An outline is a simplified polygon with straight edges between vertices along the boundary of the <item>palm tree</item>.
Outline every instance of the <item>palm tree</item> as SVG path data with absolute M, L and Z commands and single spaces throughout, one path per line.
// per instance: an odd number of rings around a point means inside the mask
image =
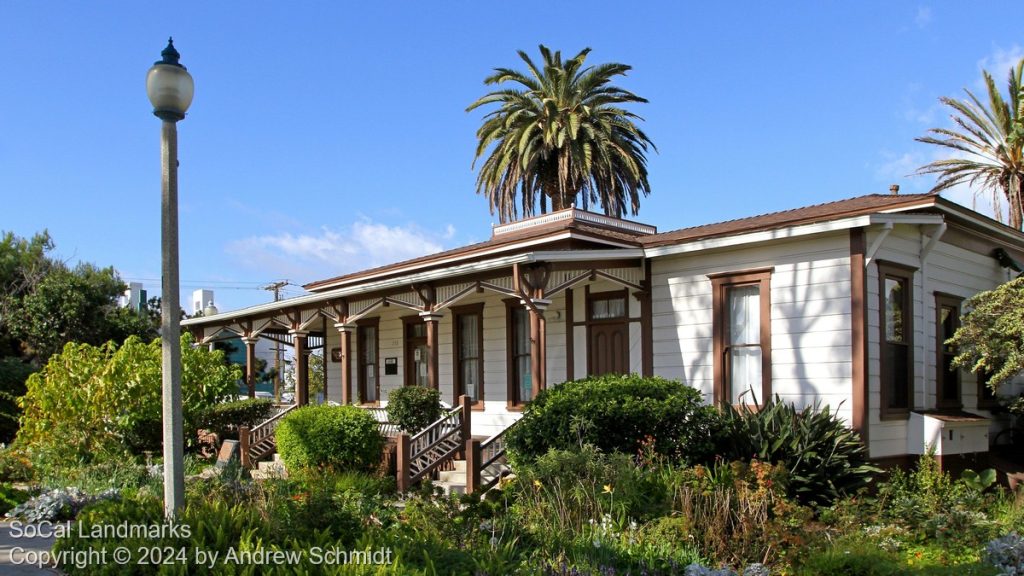
M 490 150 L 480 169 L 477 181 L 477 192 L 487 197 L 492 213 L 497 212 L 502 222 L 515 219 L 520 208 L 524 216 L 532 215 L 537 201 L 543 214 L 549 200 L 553 210 L 568 208 L 579 195 L 582 205 L 600 203 L 605 213 L 620 218 L 627 209 L 635 215 L 639 208 L 639 197 L 650 193 L 646 163 L 646 150 L 657 148 L 633 121 L 640 117 L 619 106 L 628 103 L 647 103 L 646 99 L 610 84 L 615 76 L 624 76 L 632 67 L 615 63 L 583 67 L 590 48 L 584 49 L 573 58 L 563 61 L 560 53 L 541 45 L 542 67 L 538 68 L 524 51 L 517 52 L 526 65 L 528 73 L 499 67 L 484 81 L 486 85 L 514 84 L 489 93 L 470 105 L 466 112 L 496 102 L 501 106 L 484 116 L 484 122 L 477 132 L 478 142 L 474 163 Z
M 944 97 L 939 100 L 954 110 L 953 121 L 961 130 L 935 128 L 928 131 L 936 136 L 919 137 L 917 141 L 949 148 L 963 155 L 933 162 L 918 169 L 917 174 L 939 174 L 932 192 L 939 192 L 963 182 L 976 189 L 975 194 L 990 193 L 996 212 L 996 219 L 1001 219 L 1001 196 L 1005 197 L 1008 205 L 1008 225 L 1021 230 L 1024 219 L 1024 203 L 1022 199 L 1022 185 L 1024 177 L 1024 95 L 1021 82 L 1024 59 L 1009 71 L 1008 100 L 1004 100 L 990 74 L 982 70 L 988 93 L 988 108 L 971 91 L 965 89 L 969 99 L 960 100 Z

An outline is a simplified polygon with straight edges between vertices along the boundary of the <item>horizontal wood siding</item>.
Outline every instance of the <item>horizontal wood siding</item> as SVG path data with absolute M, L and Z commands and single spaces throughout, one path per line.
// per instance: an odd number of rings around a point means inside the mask
M 837 409 L 849 421 L 851 400 L 850 272 L 848 234 L 830 234 L 809 239 L 773 242 L 743 249 L 714 251 L 653 260 L 652 274 L 654 372 L 658 375 L 680 380 L 699 389 L 710 402 L 713 388 L 712 325 L 712 298 L 710 274 L 774 267 L 771 279 L 772 385 L 775 394 L 800 406 L 808 406 L 817 401 Z
M 870 453 L 874 459 L 908 454 L 909 420 L 881 421 L 878 409 L 880 398 L 880 323 L 877 260 L 883 260 L 917 268 L 913 278 L 914 354 L 913 409 L 935 409 L 936 349 L 935 292 L 946 293 L 966 299 L 982 291 L 992 289 L 1008 279 L 1006 271 L 990 256 L 967 250 L 943 239 L 939 241 L 923 264 L 920 255 L 934 229 L 928 226 L 897 225 L 884 241 L 867 270 L 867 306 L 868 366 Z M 968 372 L 961 372 L 964 410 L 985 414 L 977 409 L 976 376 Z M 868 230 L 866 242 L 870 247 L 880 233 L 876 230 Z M 955 243 L 964 234 L 949 234 Z M 985 244 L 984 238 L 976 237 L 971 242 Z M 1005 393 L 1019 388 L 1019 384 L 1005 388 Z

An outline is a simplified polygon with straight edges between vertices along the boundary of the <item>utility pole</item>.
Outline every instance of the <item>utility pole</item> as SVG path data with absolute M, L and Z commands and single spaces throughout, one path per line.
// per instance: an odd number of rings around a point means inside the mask
M 274 370 L 274 395 L 276 404 L 281 402 L 281 354 L 283 350 L 280 343 L 275 343 L 273 350 L 275 355 Z M 265 290 L 272 291 L 274 295 L 274 302 L 280 301 L 280 293 L 281 289 L 290 284 L 287 280 L 275 281 L 261 288 Z

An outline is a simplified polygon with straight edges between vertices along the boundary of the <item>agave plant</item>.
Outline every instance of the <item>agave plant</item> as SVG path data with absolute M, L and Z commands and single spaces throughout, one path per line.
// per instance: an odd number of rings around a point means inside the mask
M 936 193 L 965 182 L 975 190 L 975 194 L 990 192 L 997 219 L 1001 219 L 1000 201 L 1005 198 L 1008 205 L 1008 225 L 1019 230 L 1024 222 L 1024 202 L 1022 196 L 1024 181 L 1024 94 L 1021 81 L 1024 64 L 1023 58 L 1010 72 L 1008 80 L 1008 98 L 1004 99 L 990 74 L 983 70 L 988 99 L 987 106 L 969 90 L 964 89 L 969 99 L 962 100 L 944 97 L 939 100 L 954 111 L 952 119 L 959 129 L 932 128 L 928 131 L 933 135 L 917 138 L 919 142 L 940 146 L 954 151 L 957 156 L 932 162 L 918 169 L 917 174 L 938 174 L 938 179 L 932 191 Z
M 866 447 L 856 432 L 851 429 L 828 407 L 818 404 L 799 410 L 793 404 L 783 402 L 778 397 L 756 410 L 746 406 L 738 408 L 725 406 L 725 431 L 721 447 L 729 459 L 746 461 L 753 459 L 784 465 L 789 472 L 788 493 L 804 504 L 827 505 L 844 495 L 853 493 L 870 482 L 878 469 L 868 464 Z

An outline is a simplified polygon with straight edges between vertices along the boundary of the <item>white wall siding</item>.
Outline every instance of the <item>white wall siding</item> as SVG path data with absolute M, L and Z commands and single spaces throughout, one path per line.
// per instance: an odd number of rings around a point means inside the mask
M 923 410 L 936 408 L 937 343 L 935 297 L 938 292 L 966 299 L 981 291 L 990 290 L 1008 279 L 1006 273 L 992 257 L 967 250 L 941 239 L 922 263 L 920 254 L 934 232 L 934 226 L 897 225 L 884 241 L 867 270 L 867 311 L 869 398 L 868 415 L 871 456 L 877 458 L 907 454 L 910 420 L 903 419 L 884 421 L 880 420 L 880 301 L 877 262 L 881 260 L 917 268 L 913 276 L 914 345 L 912 409 Z M 964 409 L 971 412 L 986 413 L 977 409 L 976 375 L 961 371 L 961 386 Z M 867 244 L 871 245 L 880 232 L 871 229 L 867 236 Z
M 773 267 L 771 279 L 772 385 L 775 394 L 800 406 L 811 406 L 817 401 L 838 410 L 843 418 L 850 419 L 852 378 L 850 322 L 850 285 L 849 236 L 844 232 L 795 241 L 781 241 L 740 249 L 714 251 L 653 260 L 653 344 L 655 373 L 664 377 L 678 379 L 699 389 L 710 402 L 713 391 L 713 319 L 711 282 L 706 275 Z

